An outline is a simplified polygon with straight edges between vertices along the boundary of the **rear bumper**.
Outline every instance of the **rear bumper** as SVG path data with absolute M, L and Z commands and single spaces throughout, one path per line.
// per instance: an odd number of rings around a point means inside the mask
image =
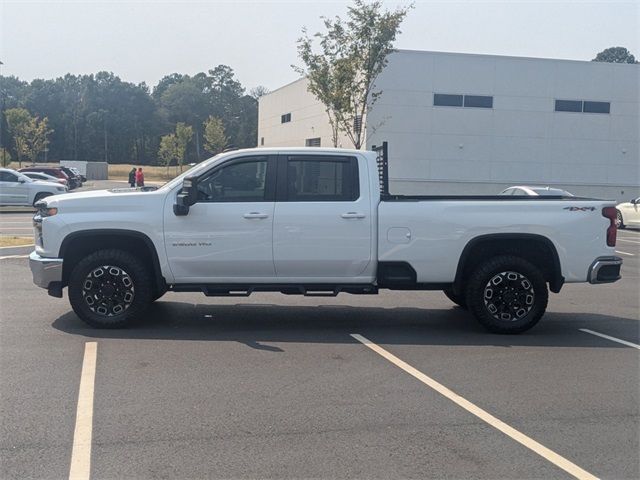
M 29 264 L 32 274 L 34 284 L 42 288 L 49 290 L 53 288 L 58 288 L 61 284 L 62 278 L 63 260 L 56 258 L 46 258 L 39 256 L 36 252 L 32 252 L 29 257 Z
M 621 278 L 620 271 L 623 262 L 620 257 L 612 256 L 607 257 L 598 257 L 589 268 L 588 275 L 588 280 L 590 284 L 613 283 Z

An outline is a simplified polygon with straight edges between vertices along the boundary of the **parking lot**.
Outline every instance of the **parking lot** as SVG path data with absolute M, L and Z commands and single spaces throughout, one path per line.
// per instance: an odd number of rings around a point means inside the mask
M 129 330 L 104 331 L 88 329 L 71 311 L 66 298 L 56 300 L 32 285 L 26 257 L 30 247 L 3 249 L 0 254 L 1 478 L 194 478 L 639 478 L 640 328 L 639 281 L 640 231 L 619 231 L 618 252 L 624 259 L 623 280 L 611 285 L 566 285 L 560 295 L 551 295 L 548 313 L 536 328 L 520 336 L 487 335 L 464 310 L 454 306 L 441 292 L 384 292 L 378 296 L 319 298 L 258 294 L 245 298 L 208 298 L 198 294 L 167 294 L 153 306 L 147 318 Z M 29 227 L 29 213 L 2 213 L 0 219 L 2 234 Z

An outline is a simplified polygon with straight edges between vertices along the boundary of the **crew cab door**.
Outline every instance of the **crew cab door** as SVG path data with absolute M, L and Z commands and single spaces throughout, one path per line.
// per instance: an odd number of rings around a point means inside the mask
M 355 156 L 320 154 L 287 154 L 279 156 L 277 195 L 274 220 L 274 257 L 276 272 L 280 282 L 297 279 L 314 283 L 337 281 L 350 278 L 355 279 L 363 275 L 371 262 L 372 216 L 367 175 L 358 174 L 366 165 L 363 159 L 360 164 Z
M 257 281 L 275 278 L 272 245 L 272 233 L 274 213 L 276 158 L 265 155 L 254 155 L 234 158 L 217 165 L 200 177 L 198 183 L 198 199 L 185 216 L 176 216 L 170 208 L 165 208 L 165 245 L 170 268 L 177 283 L 208 283 Z
M 0 204 L 9 205 L 28 205 L 28 199 L 27 181 L 20 181 L 19 177 L 15 173 L 8 171 L 0 171 Z

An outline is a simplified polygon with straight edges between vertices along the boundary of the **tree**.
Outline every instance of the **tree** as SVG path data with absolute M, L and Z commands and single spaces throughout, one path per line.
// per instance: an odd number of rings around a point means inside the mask
M 47 117 L 40 119 L 37 117 L 32 117 L 29 123 L 27 139 L 27 158 L 31 159 L 31 160 L 34 165 L 37 160 L 38 155 L 45 150 L 49 142 L 48 136 L 54 131 L 48 128 L 48 121 Z
M 592 61 L 597 62 L 620 63 L 625 63 L 630 64 L 639 63 L 635 58 L 633 54 L 631 54 L 627 48 L 623 47 L 610 47 L 598 53 Z
M 186 151 L 188 145 L 193 135 L 193 129 L 192 127 L 181 122 L 176 124 L 176 130 L 175 134 L 176 138 L 176 154 L 180 168 L 180 172 L 182 172 Z
M 32 118 L 28 111 L 23 108 L 13 108 L 6 110 L 5 114 L 9 133 L 12 138 L 16 156 L 20 167 L 22 167 L 22 159 L 29 155 L 29 147 L 28 138 L 30 133 Z
M 163 164 L 167 166 L 167 174 L 168 174 L 170 165 L 172 161 L 178 159 L 177 152 L 177 140 L 176 136 L 173 132 L 172 134 L 168 134 L 161 137 L 160 142 L 158 153 L 158 156 Z
M 250 96 L 257 100 L 263 96 L 269 94 L 270 92 L 268 88 L 262 85 L 258 85 L 250 90 Z
M 211 116 L 210 115 L 204 124 L 204 132 L 203 136 L 205 149 L 213 155 L 220 153 L 227 146 L 227 139 L 225 135 L 224 127 L 222 121 L 218 118 Z
M 344 132 L 351 141 L 356 149 L 361 149 L 364 138 L 366 110 L 374 105 L 382 93 L 375 86 L 375 80 L 387 64 L 387 57 L 393 50 L 393 44 L 399 32 L 399 27 L 411 7 L 399 8 L 392 12 L 382 10 L 382 2 L 377 0 L 369 4 L 362 0 L 354 0 L 354 4 L 348 8 L 346 21 L 338 17 L 334 19 L 323 18 L 326 33 L 317 33 L 310 38 L 305 28 L 302 36 L 298 41 L 298 55 L 306 67 L 293 67 L 297 72 L 307 77 L 309 83 L 308 88 L 325 107 L 332 128 L 334 146 L 337 146 L 338 132 Z M 314 39 L 318 40 L 320 53 L 314 51 Z
M 2 167 L 8 167 L 12 161 L 12 158 L 10 152 L 6 149 L 2 147 L 0 147 L 0 165 L 2 165 Z

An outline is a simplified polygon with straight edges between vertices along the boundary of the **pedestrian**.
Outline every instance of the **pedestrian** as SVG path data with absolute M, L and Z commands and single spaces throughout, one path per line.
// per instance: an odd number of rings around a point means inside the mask
M 140 166 L 135 174 L 135 178 L 136 186 L 139 187 L 144 187 L 144 175 L 141 167 Z
M 128 179 L 129 183 L 132 188 L 135 188 L 136 184 L 136 169 L 137 168 L 133 167 L 132 168 L 128 175 Z

